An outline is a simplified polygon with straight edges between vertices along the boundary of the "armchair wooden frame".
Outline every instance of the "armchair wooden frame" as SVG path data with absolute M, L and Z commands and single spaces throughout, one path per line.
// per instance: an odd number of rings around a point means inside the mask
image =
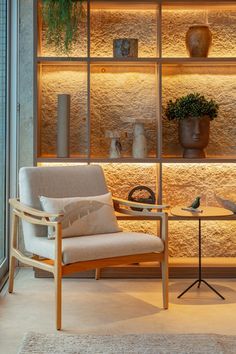
M 135 217 L 140 218 L 144 216 L 153 218 L 161 221 L 161 238 L 164 243 L 164 251 L 160 253 L 152 253 L 138 254 L 101 259 L 97 260 L 83 261 L 70 264 L 64 265 L 62 261 L 62 228 L 60 220 L 63 214 L 54 214 L 31 208 L 23 204 L 17 199 L 10 199 L 9 202 L 13 208 L 12 213 L 12 224 L 10 250 L 9 292 L 13 293 L 15 262 L 18 260 L 23 263 L 52 273 L 54 275 L 55 285 L 56 315 L 56 329 L 61 330 L 62 284 L 62 276 L 68 274 L 81 271 L 96 269 L 96 279 L 98 279 L 100 269 L 109 266 L 129 264 L 136 262 L 145 262 L 156 261 L 161 262 L 163 295 L 163 305 L 164 309 L 168 309 L 168 214 L 162 211 L 150 212 L 150 204 L 141 204 L 128 201 L 117 198 L 113 198 L 114 206 L 116 211 L 123 214 L 133 215 Z M 55 259 L 42 259 L 36 255 L 29 257 L 23 254 L 17 247 L 17 238 L 19 221 L 20 219 L 35 225 L 53 226 L 55 229 Z M 151 205 L 152 209 L 162 210 L 166 206 L 156 205 Z M 142 212 L 129 209 L 127 207 L 137 208 L 143 207 Z M 59 221 L 50 221 L 56 217 Z

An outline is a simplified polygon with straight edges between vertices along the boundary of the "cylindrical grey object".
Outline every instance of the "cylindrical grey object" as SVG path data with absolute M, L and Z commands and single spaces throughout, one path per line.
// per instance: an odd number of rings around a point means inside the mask
M 59 94 L 58 97 L 58 102 L 57 123 L 57 156 L 60 157 L 69 157 L 70 152 L 69 149 L 70 127 L 70 95 L 68 94 Z

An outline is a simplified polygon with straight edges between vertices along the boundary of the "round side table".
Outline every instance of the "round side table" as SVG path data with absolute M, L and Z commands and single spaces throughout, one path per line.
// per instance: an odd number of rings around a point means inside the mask
M 171 213 L 173 216 L 177 216 L 185 220 L 192 219 L 198 220 L 198 226 L 199 224 L 198 233 L 199 258 L 198 275 L 198 279 L 196 280 L 177 297 L 180 298 L 189 290 L 197 283 L 199 288 L 202 282 L 209 287 L 213 291 L 222 299 L 225 300 L 225 298 L 212 286 L 208 282 L 202 278 L 202 265 L 201 260 L 202 256 L 201 245 L 201 220 L 209 220 L 213 219 L 217 217 L 223 217 L 221 218 L 234 215 L 231 211 L 223 208 L 215 207 L 198 207 L 203 212 L 189 211 L 183 210 L 184 206 L 177 206 L 171 209 Z

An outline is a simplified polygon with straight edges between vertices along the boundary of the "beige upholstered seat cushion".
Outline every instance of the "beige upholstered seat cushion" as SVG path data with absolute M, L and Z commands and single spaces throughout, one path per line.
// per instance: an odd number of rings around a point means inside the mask
M 127 255 L 149 253 L 154 252 L 159 253 L 164 250 L 164 246 L 162 240 L 158 237 L 147 234 L 130 232 L 118 232 L 118 233 L 94 235 L 90 236 L 85 236 L 66 238 L 62 240 L 62 245 L 63 263 L 66 264 L 74 263 L 80 261 L 93 260 Z M 32 237 L 29 251 L 40 256 L 52 259 L 55 259 L 55 241 L 46 238 Z

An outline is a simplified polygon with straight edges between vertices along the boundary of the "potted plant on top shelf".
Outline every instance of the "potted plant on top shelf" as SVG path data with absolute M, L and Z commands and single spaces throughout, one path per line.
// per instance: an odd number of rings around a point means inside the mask
M 184 158 L 205 158 L 205 154 L 204 150 L 207 146 L 209 142 L 210 125 L 210 121 L 217 117 L 219 108 L 219 105 L 213 100 L 208 100 L 202 95 L 198 93 L 192 93 L 181 97 L 173 101 L 170 99 L 165 110 L 166 117 L 170 120 L 177 120 L 179 123 L 179 141 L 184 150 L 183 155 Z
M 48 45 L 54 46 L 57 51 L 62 53 L 69 54 L 72 48 L 73 43 L 77 40 L 79 33 L 79 23 L 81 19 L 84 15 L 83 0 L 42 0 L 42 9 L 43 19 L 46 26 L 46 40 Z

